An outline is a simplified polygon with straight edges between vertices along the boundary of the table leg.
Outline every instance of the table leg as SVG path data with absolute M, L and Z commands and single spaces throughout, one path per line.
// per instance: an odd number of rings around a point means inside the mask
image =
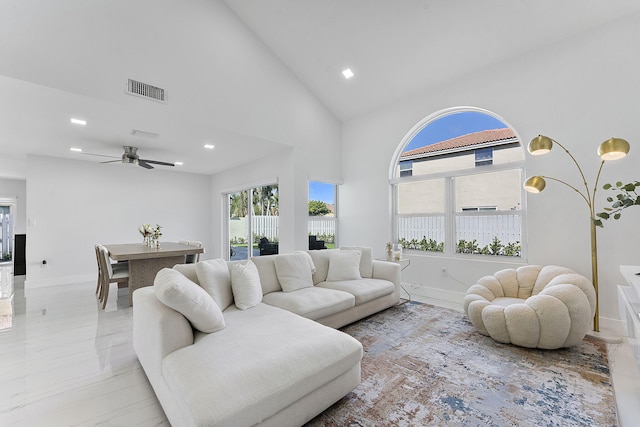
M 181 264 L 185 262 L 185 255 L 180 256 L 166 257 L 156 258 L 129 260 L 129 305 L 132 306 L 132 298 L 133 292 L 141 287 L 152 286 L 156 275 L 162 268 L 171 268 L 177 264 Z

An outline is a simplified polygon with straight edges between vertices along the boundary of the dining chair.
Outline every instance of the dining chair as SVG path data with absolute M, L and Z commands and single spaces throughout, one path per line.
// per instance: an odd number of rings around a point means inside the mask
M 101 293 L 103 278 L 103 269 L 100 260 L 102 255 L 100 249 L 100 245 L 94 245 L 95 252 L 98 271 L 98 276 L 96 290 L 95 292 L 98 297 L 101 302 L 102 300 L 102 291 Z M 119 261 L 110 265 L 114 271 L 128 271 L 128 261 Z
M 189 264 L 192 263 L 197 263 L 199 260 L 200 254 L 189 254 L 191 255 L 186 255 L 185 259 L 185 263 Z M 202 242 L 196 241 L 188 241 L 186 244 L 200 248 L 202 247 Z
M 118 264 L 111 265 L 108 251 L 103 245 L 97 245 L 100 255 L 98 260 L 100 264 L 99 274 L 99 278 L 101 278 L 100 287 L 100 300 L 102 303 L 102 310 L 106 307 L 110 286 L 111 283 L 128 284 L 129 276 L 128 268 L 116 267 Z

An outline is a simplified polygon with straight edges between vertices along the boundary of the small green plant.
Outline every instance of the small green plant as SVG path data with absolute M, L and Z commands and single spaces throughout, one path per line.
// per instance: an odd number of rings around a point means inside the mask
M 614 185 L 608 183 L 603 186 L 603 189 L 617 192 L 616 197 L 609 196 L 606 200 L 612 205 L 604 208 L 604 212 L 597 213 L 593 223 L 597 226 L 603 227 L 603 221 L 612 218 L 616 220 L 620 219 L 622 210 L 632 206 L 640 205 L 640 196 L 638 187 L 640 187 L 640 181 L 637 181 L 625 184 L 619 181 Z
M 519 241 L 503 244 L 496 235 L 491 243 L 483 247 L 479 246 L 476 239 L 468 241 L 464 239 L 459 240 L 456 245 L 456 253 L 490 255 L 496 255 L 516 257 L 521 256 L 521 247 Z M 398 242 L 406 249 L 421 250 L 427 252 L 444 252 L 444 243 L 431 239 L 427 239 L 425 235 L 421 241 L 417 241 L 416 239 L 408 240 L 404 238 L 400 238 Z

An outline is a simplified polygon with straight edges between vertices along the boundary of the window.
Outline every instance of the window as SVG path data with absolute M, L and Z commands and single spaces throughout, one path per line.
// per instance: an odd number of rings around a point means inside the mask
M 310 250 L 334 248 L 336 244 L 337 216 L 337 185 L 323 182 L 309 181 L 309 193 L 308 208 L 309 212 L 308 223 L 309 245 Z
M 523 213 L 521 209 L 523 197 L 522 180 L 524 154 L 516 134 L 494 115 L 479 109 L 468 108 L 439 112 L 419 123 L 403 142 L 396 155 L 391 183 L 394 195 L 394 237 L 405 249 L 456 256 L 469 254 L 512 256 L 522 256 Z M 478 166 L 485 167 L 479 172 Z
M 412 167 L 413 163 L 410 159 L 406 161 L 402 161 L 399 163 L 400 167 L 400 176 L 403 177 L 412 176 Z
M 485 148 L 475 149 L 475 167 L 489 165 L 493 164 L 493 149 L 494 148 L 490 147 Z
M 230 260 L 240 260 L 255 256 L 274 254 L 278 254 L 279 205 L 278 200 L 278 184 L 272 184 L 227 194 L 228 214 L 228 251 Z

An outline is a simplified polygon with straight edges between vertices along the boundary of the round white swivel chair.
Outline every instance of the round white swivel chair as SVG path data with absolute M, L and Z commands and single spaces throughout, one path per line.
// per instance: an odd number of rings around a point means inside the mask
M 566 267 L 529 265 L 513 269 L 507 269 L 499 271 L 493 275 L 483 277 L 467 291 L 464 301 L 464 311 L 478 332 L 488 336 L 501 343 L 510 343 L 522 347 L 548 349 L 555 349 L 579 344 L 589 330 L 595 313 L 596 297 L 592 282 Z

